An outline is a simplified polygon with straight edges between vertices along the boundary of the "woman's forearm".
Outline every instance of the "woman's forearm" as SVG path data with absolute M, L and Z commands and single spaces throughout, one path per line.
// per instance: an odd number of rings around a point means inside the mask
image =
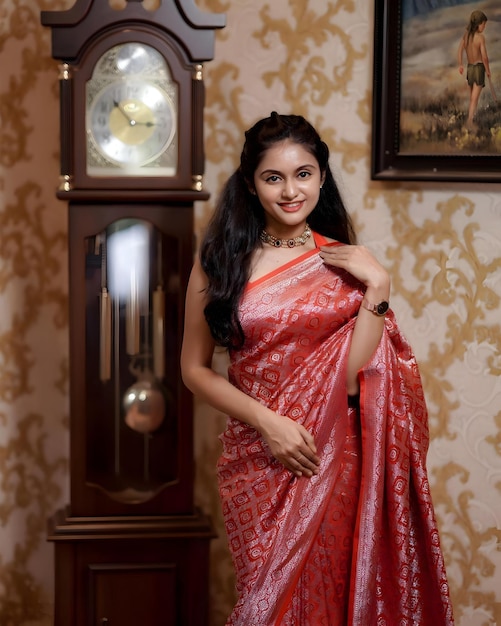
M 369 310 L 362 304 L 359 311 L 353 332 L 347 364 L 347 393 L 351 396 L 359 394 L 359 371 L 363 368 L 373 355 L 381 339 L 384 327 L 384 316 L 379 316 Z M 365 301 L 376 305 L 389 299 L 389 279 L 386 285 L 382 285 L 377 288 L 368 288 L 364 297 Z
M 223 376 L 209 367 L 201 366 L 183 367 L 183 381 L 193 394 L 220 412 L 235 418 L 259 430 L 262 429 L 270 415 L 275 415 L 269 409 L 253 398 L 238 389 Z

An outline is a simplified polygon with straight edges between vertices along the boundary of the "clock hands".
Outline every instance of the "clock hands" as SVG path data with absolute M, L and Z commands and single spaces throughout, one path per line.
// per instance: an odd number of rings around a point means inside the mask
M 133 120 L 132 119 L 124 109 L 120 102 L 116 100 L 113 100 L 113 104 L 114 108 L 118 109 L 127 120 L 130 124 Z
M 155 123 L 151 121 L 139 121 L 135 119 L 127 112 L 123 106 L 120 101 L 113 100 L 114 108 L 118 109 L 126 119 L 131 127 L 137 126 L 137 125 L 141 126 L 145 126 L 149 128 L 155 126 Z
M 142 125 L 147 127 L 151 127 L 155 126 L 155 123 L 150 121 L 143 122 L 139 121 L 131 120 L 131 125 Z

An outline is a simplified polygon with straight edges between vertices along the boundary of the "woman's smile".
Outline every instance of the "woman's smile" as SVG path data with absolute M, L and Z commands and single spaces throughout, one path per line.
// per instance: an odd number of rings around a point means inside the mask
M 279 203 L 281 207 L 284 211 L 293 213 L 299 211 L 302 207 L 304 203 L 303 201 L 299 202 L 297 201 L 295 202 L 283 202 Z

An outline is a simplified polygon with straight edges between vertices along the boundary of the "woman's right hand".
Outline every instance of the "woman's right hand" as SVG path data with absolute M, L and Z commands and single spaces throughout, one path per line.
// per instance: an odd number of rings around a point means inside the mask
M 318 456 L 313 436 L 304 427 L 288 417 L 275 414 L 260 428 L 260 432 L 267 443 L 273 456 L 289 470 L 299 477 L 303 476 L 310 477 L 318 473 L 320 460 Z

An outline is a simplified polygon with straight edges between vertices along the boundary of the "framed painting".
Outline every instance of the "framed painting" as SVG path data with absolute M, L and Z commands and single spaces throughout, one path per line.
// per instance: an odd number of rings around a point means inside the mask
M 372 150 L 371 177 L 375 180 L 417 180 L 471 182 L 501 182 L 501 2 L 494 0 L 375 0 Z

